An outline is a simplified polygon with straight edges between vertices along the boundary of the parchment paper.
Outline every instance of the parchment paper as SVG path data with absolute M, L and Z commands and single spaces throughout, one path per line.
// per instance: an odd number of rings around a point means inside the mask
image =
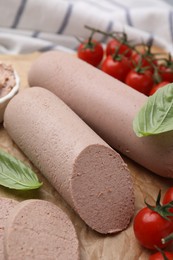
M 73 211 L 64 201 L 55 190 L 35 167 L 29 161 L 9 137 L 6 131 L 1 123 L 0 128 L 0 147 L 14 156 L 32 167 L 38 175 L 39 179 L 45 183 L 39 190 L 31 191 L 14 191 L 0 186 L 0 197 L 5 197 L 14 198 L 20 201 L 33 198 L 45 199 L 54 203 L 61 208 L 68 214 L 76 229 L 80 243 L 81 260 L 143 260 L 148 259 L 148 257 L 151 252 L 141 247 L 134 237 L 132 225 L 133 223 L 133 218 L 130 225 L 126 230 L 114 235 L 102 235 L 90 229 Z M 132 175 L 134 183 L 135 195 L 135 214 L 140 208 L 144 207 L 144 199 L 146 196 L 149 203 L 154 203 L 154 200 L 157 196 L 159 190 L 161 187 L 163 195 L 167 188 L 173 185 L 173 180 L 160 177 L 152 173 L 128 159 L 123 157 L 125 161 L 128 165 Z M 12 65 L 19 75 L 21 80 L 20 89 L 28 87 L 27 80 L 27 74 L 31 64 L 40 54 L 38 53 L 34 53 L 32 54 L 13 56 L 0 55 L 0 60 L 4 62 Z

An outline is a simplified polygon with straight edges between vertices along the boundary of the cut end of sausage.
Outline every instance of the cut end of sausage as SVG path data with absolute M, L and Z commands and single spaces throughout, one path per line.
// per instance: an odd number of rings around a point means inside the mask
M 66 214 L 55 205 L 50 202 L 41 200 L 28 200 L 22 202 L 16 206 L 9 216 L 5 230 L 5 249 L 6 259 L 11 260 L 35 259 L 39 260 L 43 259 L 62 260 L 66 259 L 73 260 L 79 260 L 79 247 L 77 238 L 75 230 L 70 220 Z
M 18 94 L 9 104 L 5 113 L 5 120 L 6 128 L 10 136 L 33 163 L 40 170 L 66 201 L 92 229 L 104 234 L 109 233 L 115 233 L 127 228 L 128 225 L 134 212 L 134 202 L 133 185 L 130 173 L 126 165 L 120 155 L 112 149 L 90 128 L 64 103 L 57 97 L 49 91 L 39 87 L 33 87 Z
M 118 153 L 107 147 L 98 144 L 89 146 L 80 153 L 75 162 L 74 167 L 73 176 L 71 182 L 71 186 L 75 209 L 83 220 L 93 229 L 103 234 L 110 233 L 115 233 L 124 230 L 128 225 L 134 212 L 134 197 L 132 180 L 128 168 Z
M 0 198 L 0 258 L 1 260 L 5 259 L 4 256 L 4 245 L 3 240 L 4 242 L 4 231 L 7 219 L 11 211 L 18 203 L 16 200 L 5 198 Z

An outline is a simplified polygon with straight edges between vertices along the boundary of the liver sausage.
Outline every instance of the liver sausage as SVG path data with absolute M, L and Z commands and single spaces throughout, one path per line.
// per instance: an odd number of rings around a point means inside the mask
M 7 222 L 5 229 L 5 234 L 4 238 L 5 246 L 5 256 L 7 260 L 29 260 L 33 259 L 42 260 L 49 260 L 47 259 L 56 260 L 79 260 L 79 248 L 77 236 L 74 228 L 70 220 L 66 214 L 60 209 L 55 205 L 50 202 L 41 200 L 37 200 L 31 199 L 32 200 L 27 200 L 20 203 L 16 206 L 9 216 Z
M 134 196 L 132 179 L 127 166 L 119 154 L 112 149 L 62 101 L 48 90 L 37 87 L 33 87 L 20 92 L 17 96 L 12 99 L 7 108 L 5 114 L 5 126 L 9 134 L 19 147 L 47 178 L 62 196 L 89 226 L 93 229 L 101 233 L 111 233 L 121 231 L 127 227 L 134 212 Z
M 5 260 L 4 251 L 4 231 L 7 219 L 9 215 L 12 210 L 18 203 L 16 200 L 5 198 L 0 198 L 0 258 L 1 260 Z
M 29 73 L 29 82 L 30 86 L 40 86 L 51 91 L 64 101 L 73 110 L 111 146 L 133 160 L 159 175 L 173 178 L 173 131 L 158 135 L 139 138 L 135 134 L 132 128 L 132 121 L 139 110 L 146 101 L 147 97 L 137 91 L 79 59 L 68 54 L 55 51 L 42 54 L 33 64 Z

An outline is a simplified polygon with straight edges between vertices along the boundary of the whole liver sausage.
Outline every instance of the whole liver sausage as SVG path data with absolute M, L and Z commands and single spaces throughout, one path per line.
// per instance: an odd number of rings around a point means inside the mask
M 21 202 L 15 207 L 9 216 L 7 222 L 5 229 L 4 243 L 5 247 L 4 248 L 6 260 L 29 260 L 33 259 L 40 260 L 49 260 L 47 259 L 56 260 L 79 260 L 79 245 L 77 237 L 76 232 L 73 225 L 67 215 L 60 209 L 55 205 L 50 202 L 41 200 L 36 200 L 32 199 Z
M 4 235 L 6 222 L 8 218 L 10 213 L 12 210 L 18 203 L 16 200 L 5 198 L 0 198 L 0 258 L 1 260 L 5 260 L 4 249 Z
M 127 227 L 134 212 L 134 200 L 133 185 L 130 173 L 126 165 L 118 153 L 112 149 L 90 128 L 61 100 L 48 90 L 38 87 L 34 87 L 22 91 L 11 100 L 6 110 L 4 119 L 6 128 L 9 134 L 21 149 L 46 177 L 62 196 L 89 226 L 93 229 L 101 233 L 111 233 L 121 231 Z
M 132 128 L 132 121 L 139 110 L 146 101 L 147 97 L 103 72 L 69 54 L 59 52 L 51 51 L 40 56 L 33 64 L 29 73 L 29 82 L 30 86 L 40 86 L 50 90 L 59 97 L 69 106 L 111 146 L 133 160 L 159 175 L 173 178 L 173 131 L 168 133 L 140 138 L 136 136 Z

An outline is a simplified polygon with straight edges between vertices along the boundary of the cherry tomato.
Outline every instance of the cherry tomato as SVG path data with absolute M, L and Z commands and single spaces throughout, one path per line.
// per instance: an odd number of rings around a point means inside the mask
M 79 58 L 96 67 L 99 65 L 103 57 L 104 53 L 102 45 L 94 39 L 90 41 L 87 40 L 79 45 L 77 52 Z
M 149 258 L 149 260 L 164 260 L 165 259 L 161 252 L 159 252 L 152 254 Z M 173 253 L 165 251 L 164 254 L 167 260 L 173 260 Z
M 163 200 L 163 204 L 166 204 L 172 201 L 173 201 L 173 187 L 170 187 L 170 189 L 169 187 L 164 195 Z M 172 210 L 173 212 L 173 209 Z
M 143 55 L 136 52 L 135 51 L 132 55 L 132 61 L 136 64 L 138 64 L 141 60 L 141 66 L 144 67 L 150 66 L 150 64 L 148 60 L 142 56 Z
M 158 61 L 154 60 L 154 56 L 152 54 L 148 54 L 142 53 L 133 52 L 133 53 L 131 57 L 132 59 L 131 60 L 132 66 L 140 64 L 141 67 L 143 68 L 148 67 L 148 70 L 151 70 L 152 73 L 154 71 L 154 69 L 153 65 L 157 66 L 157 62 Z
M 172 231 L 173 224 L 172 221 L 167 220 L 163 218 L 160 214 L 152 210 L 147 207 L 145 207 L 139 211 L 135 217 L 134 220 L 133 229 L 134 227 L 134 233 L 138 241 L 145 247 L 149 249 L 155 249 L 155 245 L 156 246 L 160 248 L 164 248 L 167 244 L 162 244 L 161 239 L 164 238 L 169 235 Z
M 126 78 L 125 81 L 126 84 L 140 92 L 146 95 L 148 95 L 153 85 L 153 82 L 152 73 L 149 71 L 148 70 L 142 73 L 141 72 L 137 72 L 134 68 L 134 70 L 132 70 L 128 73 Z
M 126 57 L 122 57 L 119 59 L 114 59 L 112 55 L 106 57 L 101 66 L 101 70 L 115 78 L 121 81 L 124 81 L 126 76 L 130 69 L 129 63 Z
M 118 53 L 121 54 L 122 54 L 127 57 L 131 57 L 132 53 L 132 49 L 126 44 L 125 43 L 121 43 L 121 42 L 115 39 L 113 39 L 109 41 L 106 47 L 106 55 L 108 56 L 113 54 L 117 51 L 115 50 L 118 50 Z
M 172 201 L 173 201 L 173 187 L 170 187 L 166 192 L 164 195 L 163 199 L 163 203 L 162 201 L 163 205 L 164 205 Z M 170 211 L 172 214 L 173 212 L 173 208 L 170 208 L 169 212 Z M 173 221 L 173 217 L 169 217 L 172 219 Z
M 168 66 L 161 64 L 163 65 L 158 66 L 160 67 L 158 68 L 163 81 L 173 82 L 173 69 L 172 67 L 168 67 Z
M 149 96 L 153 95 L 158 89 L 170 83 L 166 81 L 162 81 L 164 82 L 160 82 L 160 83 L 153 86 L 150 91 Z

